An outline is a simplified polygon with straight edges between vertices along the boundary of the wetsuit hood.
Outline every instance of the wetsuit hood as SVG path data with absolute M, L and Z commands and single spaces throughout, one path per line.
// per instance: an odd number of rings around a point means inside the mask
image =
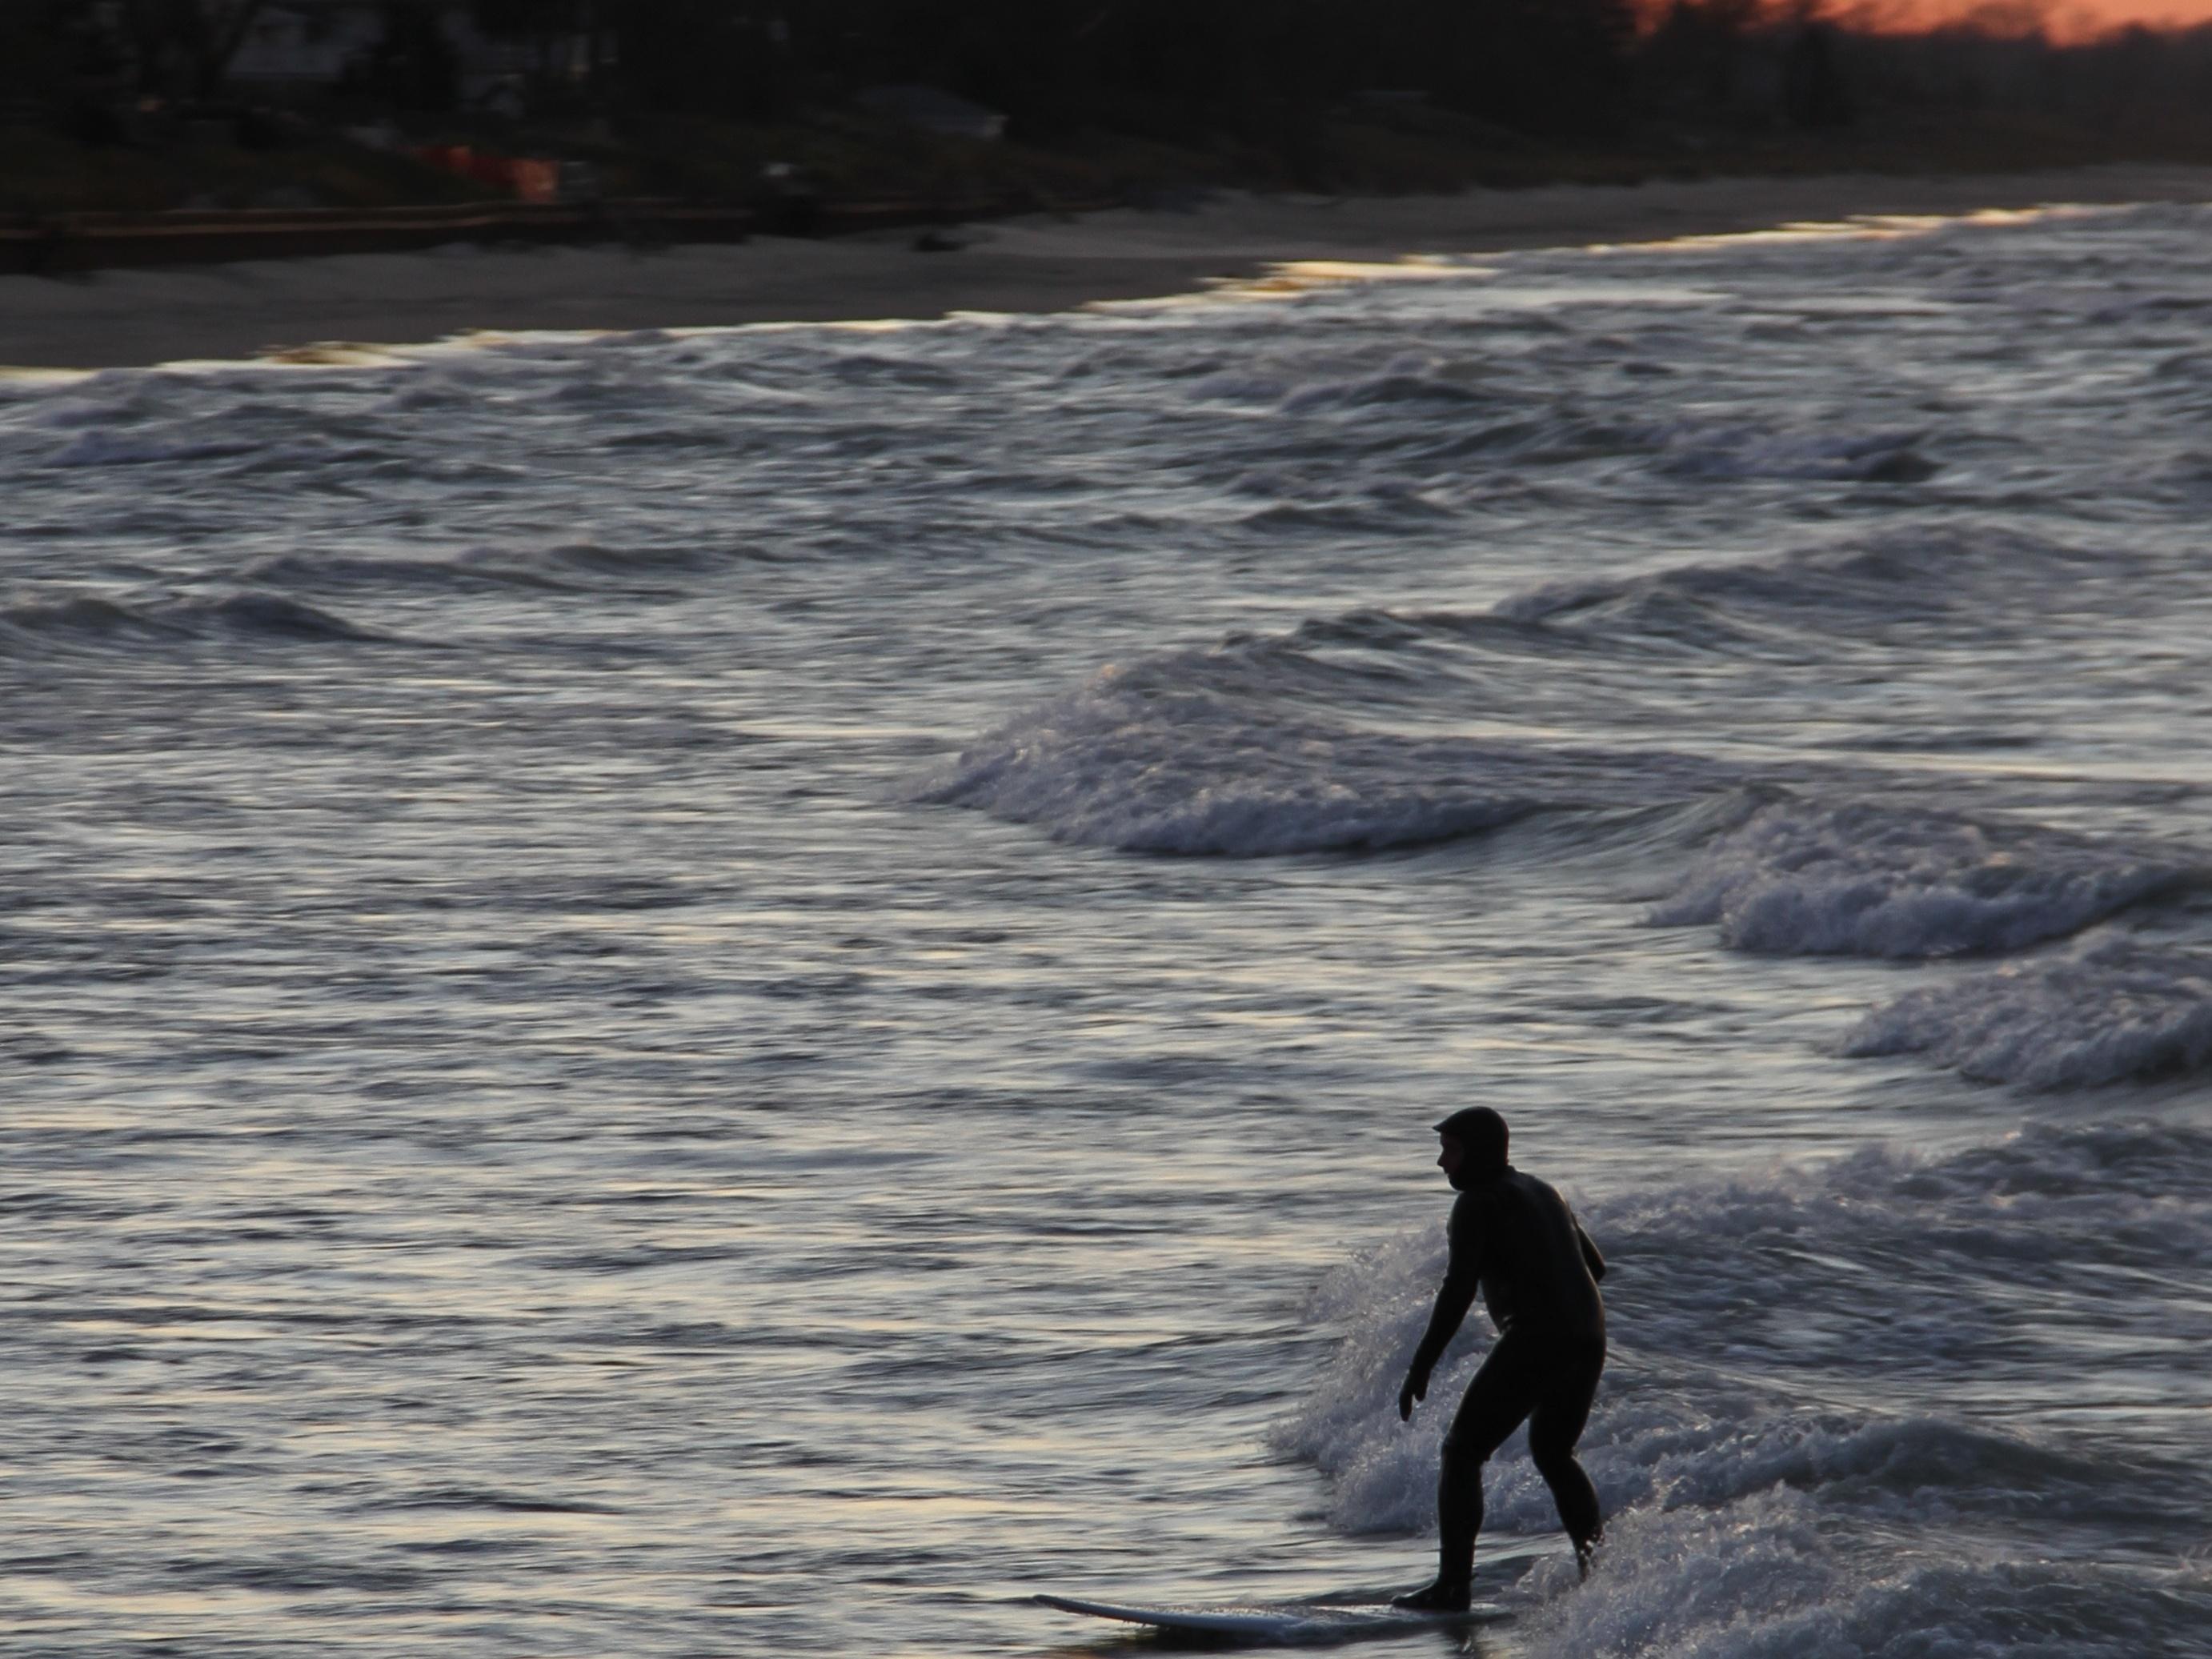
M 1500 1177 L 1511 1168 L 1507 1161 L 1509 1131 L 1502 1115 L 1488 1107 L 1471 1107 L 1455 1113 L 1434 1126 L 1437 1134 L 1459 1141 L 1464 1157 L 1459 1169 L 1449 1176 L 1452 1185 L 1462 1191 L 1470 1190 Z

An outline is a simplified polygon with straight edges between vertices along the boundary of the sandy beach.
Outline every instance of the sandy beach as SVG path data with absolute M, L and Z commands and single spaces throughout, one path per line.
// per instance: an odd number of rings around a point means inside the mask
M 2006 175 L 1749 179 L 1473 191 L 1449 197 L 1371 198 L 1218 196 L 1186 210 L 1118 210 L 1063 219 L 1042 216 L 963 228 L 955 251 L 918 252 L 909 234 L 635 250 L 459 246 L 422 253 L 347 256 L 54 278 L 0 276 L 0 367 L 78 369 L 264 356 L 324 343 L 419 343 L 477 330 L 625 330 L 792 321 L 926 319 L 959 311 L 1037 312 L 1181 293 L 1298 259 L 1367 260 L 1728 233 L 1863 215 L 1943 215 L 2056 204 L 2212 200 L 2212 168 L 2131 165 Z

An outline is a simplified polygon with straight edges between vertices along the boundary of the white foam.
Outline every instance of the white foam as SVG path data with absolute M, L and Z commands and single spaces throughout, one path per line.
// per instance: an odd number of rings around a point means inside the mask
M 1980 822 L 1942 812 L 1787 799 L 1766 806 L 1715 843 L 1679 894 L 1651 914 L 1657 926 L 1717 924 L 1724 944 L 1753 952 L 1917 957 L 2007 951 L 2074 932 L 2124 907 L 2203 878 L 2203 863 L 2163 849 L 2141 850 L 2030 825 Z
M 1531 1656 L 1680 1655 L 1701 1659 L 1863 1659 L 1875 1654 L 1924 1659 L 2125 1659 L 2212 1651 L 2212 1575 L 2201 1562 L 2147 1569 L 2053 1561 L 2042 1551 L 2012 1552 L 1949 1531 L 1942 1554 L 1887 1555 L 1880 1540 L 1829 1525 L 1814 1500 L 1778 1490 L 1717 1512 L 1639 1513 L 1613 1525 L 1595 1575 L 1577 1589 L 1564 1562 L 1547 1562 L 1536 1588 L 1547 1600 L 1516 1628 Z
M 1041 825 L 1058 840 L 1158 853 L 1253 855 L 1413 844 L 1486 830 L 1553 805 L 1640 805 L 1717 786 L 1719 769 L 1680 755 L 1586 752 L 1499 740 L 1415 737 L 1355 729 L 1290 716 L 1269 694 L 1281 688 L 1262 682 L 1248 696 L 1212 688 L 1238 673 L 1234 659 L 1192 653 L 1153 659 L 1128 673 L 1109 666 L 1077 690 L 1019 717 L 976 741 L 917 792 L 921 799 L 978 808 L 1012 821 Z
M 1844 1039 L 1840 1051 L 1851 1057 L 1923 1052 L 1970 1077 L 2051 1089 L 2092 1086 L 2132 1078 L 2196 1071 L 2212 1062 L 2212 957 L 2181 951 L 2158 951 L 2117 940 L 2063 959 L 2020 963 L 1915 990 L 1868 1014 Z

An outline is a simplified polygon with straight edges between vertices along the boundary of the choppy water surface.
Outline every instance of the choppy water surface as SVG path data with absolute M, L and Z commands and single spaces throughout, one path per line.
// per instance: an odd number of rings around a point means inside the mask
M 2212 1654 L 2212 211 L 2161 208 L 1496 258 L 1420 275 L 1047 319 L 518 341 L 318 368 L 139 371 L 0 389 L 6 976 L 0 1626 L 16 1651 L 1038 1654 L 1123 1639 L 1026 1603 L 1029 1592 L 1297 1597 L 1419 1581 L 1437 1435 L 1483 1342 L 1471 1329 L 1410 1430 L 1393 1404 L 1442 1256 L 1431 1121 L 1478 1099 L 1507 1112 L 1520 1164 L 1564 1186 L 1611 1257 L 1614 1354 L 1584 1451 L 1613 1522 L 1602 1573 L 1579 1589 L 1518 1441 L 1495 1467 L 1482 1583 L 1515 1616 L 1472 1638 L 1491 1654 Z

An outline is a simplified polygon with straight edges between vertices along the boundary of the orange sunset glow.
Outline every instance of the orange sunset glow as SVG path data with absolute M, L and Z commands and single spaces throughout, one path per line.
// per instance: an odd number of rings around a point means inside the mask
M 2167 29 L 2212 24 L 2212 0 L 2058 0 L 2057 3 L 2040 4 L 2033 0 L 1867 0 L 1867 3 L 1831 5 L 1821 9 L 1841 22 L 1886 30 L 1913 30 L 1960 24 L 1978 25 L 2007 34 L 2038 29 L 2055 39 L 2071 41 L 2089 39 L 2135 25 Z

